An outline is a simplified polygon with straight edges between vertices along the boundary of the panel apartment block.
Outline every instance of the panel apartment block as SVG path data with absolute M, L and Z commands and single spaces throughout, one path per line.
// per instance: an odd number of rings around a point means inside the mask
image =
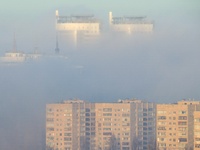
M 115 103 L 89 103 L 82 100 L 67 100 L 61 103 L 51 104 L 47 104 L 46 109 L 46 142 L 47 150 L 53 149 L 54 150 L 155 150 L 155 104 L 146 102 L 139 100 L 120 100 Z
M 200 102 L 196 101 L 187 101 L 183 100 L 173 104 L 157 104 L 157 128 L 156 132 L 157 138 L 157 149 L 162 150 L 177 150 L 193 149 L 194 137 L 194 116 L 193 114 L 197 106 L 198 107 L 200 103 Z

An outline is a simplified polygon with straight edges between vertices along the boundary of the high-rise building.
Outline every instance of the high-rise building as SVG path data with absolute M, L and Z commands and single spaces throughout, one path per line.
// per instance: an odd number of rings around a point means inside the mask
M 194 114 L 194 150 L 200 150 L 200 111 L 195 111 Z
M 162 150 L 178 150 L 193 149 L 194 137 L 194 112 L 196 108 L 200 106 L 200 102 L 198 101 L 187 101 L 183 100 L 173 104 L 157 104 L 157 117 L 156 115 L 157 123 L 157 128 L 156 132 L 157 138 L 157 149 Z
M 66 33 L 69 35 L 71 35 L 71 37 L 73 40 L 75 45 L 77 45 L 78 42 L 83 41 L 91 40 L 93 38 L 97 37 L 100 33 L 100 22 L 92 15 L 79 15 L 63 16 L 59 16 L 59 13 L 57 9 L 56 14 L 56 29 L 57 31 L 62 33 Z
M 122 103 L 133 103 L 134 105 L 133 113 L 135 117 L 134 120 L 134 138 L 133 143 L 135 150 L 154 150 L 156 146 L 156 137 L 155 133 L 156 129 L 156 122 L 155 118 L 156 114 L 156 105 L 155 103 L 139 100 L 134 99 L 132 100 L 126 99 L 128 100 L 121 100 Z
M 95 104 L 96 110 L 96 150 L 130 150 L 132 146 L 133 148 L 134 133 L 135 129 L 134 126 L 135 116 L 133 112 L 134 108 L 134 105 L 129 103 L 97 103 Z
M 113 17 L 112 12 L 109 12 L 109 21 L 110 29 L 114 31 L 123 32 L 127 32 L 125 33 L 131 34 L 137 32 L 152 32 L 153 30 L 153 22 L 147 19 L 146 16 L 129 16 L 117 17 Z
M 86 102 L 82 100 L 67 100 L 69 101 L 65 101 L 62 103 L 52 104 L 48 104 L 46 107 L 46 149 L 49 150 L 53 149 L 54 150 L 90 150 L 94 149 L 95 127 L 95 113 L 94 104 Z
M 90 103 L 80 100 L 67 100 L 62 103 L 52 104 L 47 104 L 46 109 L 46 143 L 47 149 L 52 149 L 59 150 L 61 149 L 66 150 L 148 150 L 155 150 L 155 104 L 139 100 L 121 100 L 117 103 Z

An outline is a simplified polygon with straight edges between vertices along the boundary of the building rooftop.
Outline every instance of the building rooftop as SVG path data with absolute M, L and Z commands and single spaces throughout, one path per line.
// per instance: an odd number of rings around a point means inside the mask
M 57 20 L 57 23 L 98 23 L 99 21 L 92 15 L 72 15 L 70 16 L 59 16 Z
M 141 24 L 147 24 L 152 23 L 154 22 L 149 20 L 145 17 L 147 16 L 126 16 L 122 17 L 113 17 L 112 19 L 112 23 L 115 24 L 139 24 L 143 23 Z

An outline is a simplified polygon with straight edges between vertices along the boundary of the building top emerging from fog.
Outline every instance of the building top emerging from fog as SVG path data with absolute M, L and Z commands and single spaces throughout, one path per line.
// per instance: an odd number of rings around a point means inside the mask
M 126 32 L 130 34 L 134 32 L 152 32 L 153 30 L 153 21 L 149 20 L 148 20 L 146 16 L 129 16 L 117 17 L 113 17 L 112 12 L 109 12 L 109 21 L 110 29 L 114 31 Z
M 74 41 L 75 47 L 79 41 L 87 41 L 93 39 L 94 37 L 99 35 L 100 31 L 100 22 L 92 15 L 77 15 L 63 16 L 59 16 L 59 13 L 57 9 L 56 14 L 56 30 L 60 32 L 61 33 L 68 33 L 73 41 Z

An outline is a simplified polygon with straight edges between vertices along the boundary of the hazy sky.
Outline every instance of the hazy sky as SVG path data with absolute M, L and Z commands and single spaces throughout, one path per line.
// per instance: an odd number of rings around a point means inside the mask
M 200 58 L 200 0 L 153 0 L 149 1 L 141 0 L 128 0 L 124 1 L 114 0 L 107 1 L 107 0 L 96 1 L 88 0 L 82 1 L 54 0 L 6 0 L 1 2 L 0 7 L 0 54 L 12 49 L 13 45 L 13 34 L 15 31 L 17 44 L 17 49 L 26 52 L 32 52 L 36 45 L 42 53 L 54 53 L 55 45 L 55 10 L 58 9 L 61 15 L 80 14 L 93 14 L 99 18 L 102 22 L 105 28 L 107 24 L 108 12 L 112 11 L 114 16 L 132 15 L 135 16 L 140 15 L 145 16 L 155 21 L 153 34 L 136 34 L 128 37 L 125 35 L 119 36 L 107 35 L 103 29 L 104 38 L 97 45 L 81 48 L 75 51 L 67 47 L 60 46 L 61 53 L 69 57 L 65 60 L 47 59 L 40 62 L 20 65 L 0 65 L 0 149 L 7 150 L 15 149 L 16 150 L 44 150 L 45 128 L 45 104 L 60 101 L 69 98 L 76 98 L 85 99 L 91 101 L 115 101 L 119 99 L 130 98 L 137 98 L 157 102 L 163 102 L 167 103 L 174 102 L 183 98 L 191 98 L 200 99 Z
M 0 7 L 0 17 L 1 21 L 0 28 L 0 34 L 1 32 L 0 41 L 1 45 L 0 48 L 0 52 L 7 50 L 12 48 L 13 32 L 16 32 L 17 44 L 19 49 L 23 49 L 23 51 L 31 51 L 36 45 L 42 49 L 42 50 L 47 51 L 52 46 L 49 41 L 55 40 L 55 31 L 52 30 L 55 29 L 55 10 L 58 9 L 62 15 L 66 15 L 84 13 L 94 14 L 96 16 L 103 22 L 104 26 L 106 25 L 107 17 L 109 11 L 113 11 L 114 16 L 132 15 L 136 16 L 139 15 L 146 16 L 156 22 L 155 27 L 168 29 L 169 28 L 178 28 L 175 31 L 185 27 L 186 28 L 197 28 L 199 24 L 200 12 L 200 4 L 199 0 L 169 0 L 165 1 L 153 0 L 152 1 L 138 0 L 117 1 L 111 0 L 109 1 L 103 0 L 99 2 L 90 0 L 80 1 L 76 0 L 72 1 L 64 0 L 59 1 L 59 0 L 54 1 L 46 0 L 41 1 L 39 0 L 32 1 L 28 0 L 8 0 L 6 1 L 2 1 Z M 43 39 L 43 43 L 39 42 Z

